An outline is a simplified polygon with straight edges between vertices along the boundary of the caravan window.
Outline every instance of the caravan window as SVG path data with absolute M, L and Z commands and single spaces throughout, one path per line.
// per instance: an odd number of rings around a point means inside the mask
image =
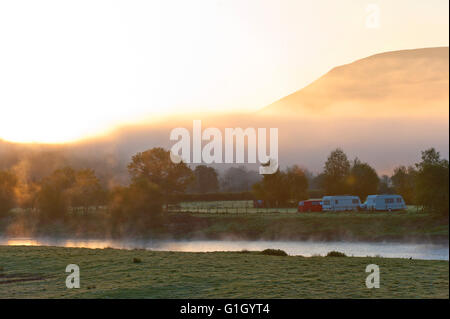
M 387 198 L 386 200 L 385 198 L 385 203 L 388 203 L 386 204 L 390 203 L 394 203 L 394 200 L 391 198 Z
M 324 202 L 324 205 L 330 205 L 330 201 L 328 200 L 324 200 L 323 204 Z
M 354 204 L 358 204 L 359 202 L 359 200 L 357 199 L 353 199 L 352 202 Z
M 338 200 L 335 200 L 335 204 L 338 204 Z
M 400 198 L 398 198 L 396 199 L 397 203 L 401 203 L 402 201 L 402 199 Z

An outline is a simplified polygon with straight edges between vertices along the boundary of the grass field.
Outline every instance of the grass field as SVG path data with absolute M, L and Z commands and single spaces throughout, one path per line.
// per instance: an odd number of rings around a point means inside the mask
M 183 220 L 184 223 L 172 222 L 171 234 L 177 238 L 201 238 L 220 239 L 229 236 L 238 238 L 254 240 L 258 239 L 273 240 L 318 240 L 323 241 L 344 240 L 377 241 L 391 240 L 400 241 L 427 241 L 442 242 L 448 240 L 448 221 L 433 218 L 425 213 L 410 210 L 402 212 L 331 212 L 307 213 L 287 213 L 229 214 L 218 214 L 201 212 L 185 213 L 174 213 L 173 220 Z M 190 225 L 184 228 L 183 225 Z
M 448 241 L 448 221 L 437 220 L 414 206 L 408 206 L 405 211 L 391 212 L 384 211 L 334 212 L 324 212 L 298 213 L 296 208 L 252 208 L 252 201 L 210 201 L 208 202 L 182 202 L 174 210 L 174 216 L 184 214 L 198 220 L 193 227 L 183 233 L 187 238 L 197 236 L 218 239 L 229 235 L 247 239 L 290 240 L 354 240 L 373 241 L 388 240 L 411 241 Z
M 103 210 L 94 211 L 87 215 L 69 216 L 62 221 L 50 223 L 41 223 L 22 212 L 0 220 L 0 235 L 12 237 L 40 237 L 45 236 L 91 238 L 112 238 L 131 237 L 165 239 L 219 239 L 230 238 L 246 240 L 274 240 L 371 241 L 444 242 L 448 241 L 449 226 L 448 219 L 438 218 L 411 207 L 407 211 L 393 212 L 333 212 L 297 213 L 294 208 L 287 212 L 261 211 L 257 213 L 246 212 L 244 207 L 227 208 L 229 213 L 215 213 L 213 206 L 194 209 L 195 205 L 216 205 L 219 212 L 230 203 L 210 202 L 182 203 L 183 212 L 164 212 L 161 222 L 150 227 L 140 227 L 132 222 L 113 229 L 107 211 Z M 234 201 L 235 206 L 245 205 L 245 201 Z M 232 213 L 234 208 L 240 213 Z
M 266 256 L 256 252 L 248 253 L 203 253 L 157 252 L 141 250 L 125 250 L 42 247 L 17 247 L 0 246 L 0 298 L 449 298 L 449 261 L 433 261 L 377 258 L 335 257 Z M 80 267 L 81 289 L 67 289 L 65 285 L 66 276 L 65 269 L 68 264 L 76 264 Z M 368 264 L 377 264 L 380 268 L 380 289 L 368 289 L 365 285 L 366 276 L 365 269 Z M 142 262 L 134 263 L 134 258 L 138 259 Z

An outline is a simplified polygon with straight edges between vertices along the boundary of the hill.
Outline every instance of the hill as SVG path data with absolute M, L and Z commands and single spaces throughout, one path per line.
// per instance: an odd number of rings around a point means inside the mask
M 449 82 L 449 47 L 444 47 L 386 52 L 361 59 L 349 64 L 336 67 L 323 76 L 306 87 L 269 105 L 262 110 L 263 113 L 293 113 L 305 116 L 325 115 L 330 116 L 357 116 L 369 117 L 380 116 L 384 117 L 399 116 L 448 116 Z

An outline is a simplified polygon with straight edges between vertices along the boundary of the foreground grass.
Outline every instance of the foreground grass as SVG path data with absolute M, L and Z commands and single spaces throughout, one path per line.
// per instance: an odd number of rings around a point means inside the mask
M 431 261 L 400 259 L 341 257 L 319 257 L 267 256 L 256 252 L 248 253 L 228 253 L 222 252 L 208 253 L 156 252 L 141 250 L 131 250 L 37 247 L 17 247 L 0 246 L 0 298 L 449 298 L 449 261 Z M 65 284 L 66 275 L 65 270 L 67 265 L 72 263 L 80 266 L 81 278 L 81 289 L 66 289 Z M 380 268 L 381 280 L 379 289 L 367 289 L 365 285 L 365 269 L 368 264 L 377 264 Z

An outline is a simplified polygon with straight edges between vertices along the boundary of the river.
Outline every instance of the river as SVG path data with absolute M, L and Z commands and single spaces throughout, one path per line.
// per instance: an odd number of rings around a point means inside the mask
M 449 260 L 449 249 L 448 245 L 439 244 L 415 243 L 387 242 L 374 243 L 372 242 L 326 242 L 304 241 L 258 241 L 224 240 L 163 241 L 149 240 L 109 240 L 87 239 L 66 239 L 44 238 L 0 238 L 0 245 L 52 246 L 88 248 L 95 249 L 111 248 L 124 249 L 145 249 L 159 251 L 198 252 L 228 251 L 255 250 L 259 251 L 269 248 L 278 249 L 282 249 L 290 255 L 301 255 L 307 257 L 315 255 L 324 255 L 333 250 L 342 252 L 349 256 L 365 257 L 368 256 L 376 256 L 394 258 L 407 258 L 433 260 Z

